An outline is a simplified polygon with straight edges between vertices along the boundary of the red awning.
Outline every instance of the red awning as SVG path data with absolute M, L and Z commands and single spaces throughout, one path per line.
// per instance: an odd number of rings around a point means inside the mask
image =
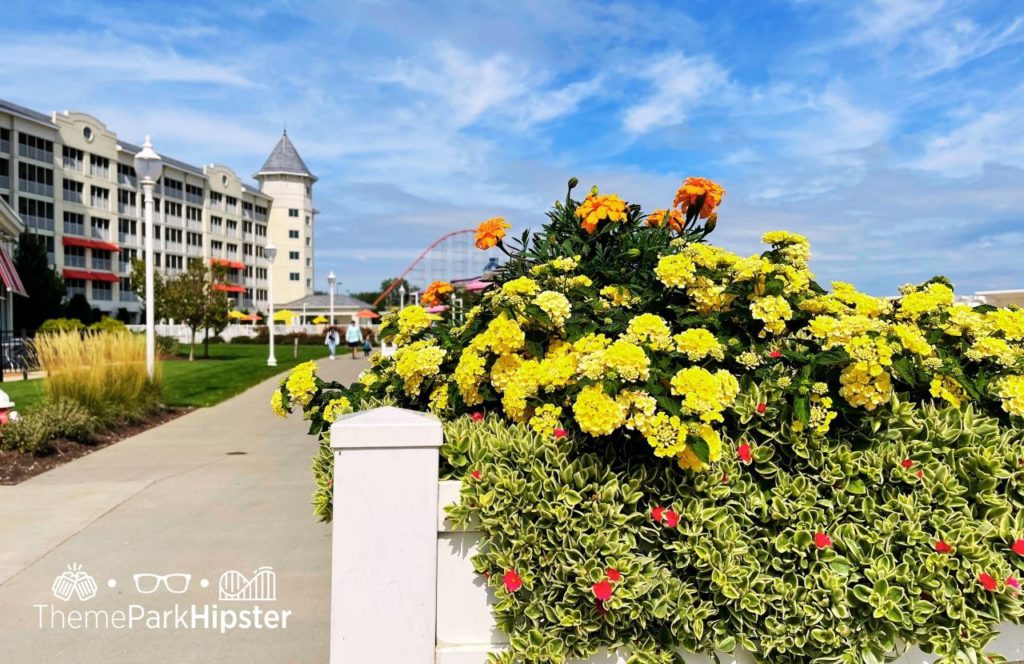
M 8 289 L 14 293 L 23 296 L 28 296 L 20 277 L 17 272 L 11 258 L 3 248 L 0 248 L 0 277 Z
M 213 288 L 217 290 L 227 292 L 242 293 L 246 290 L 244 286 L 231 284 L 214 284 Z
M 70 278 L 94 281 L 99 281 L 115 283 L 119 281 L 119 277 L 115 274 L 109 273 L 89 271 L 85 270 L 65 269 L 63 273 L 64 278 Z
M 245 269 L 246 266 L 241 262 L 218 258 L 211 258 L 211 265 L 219 265 L 231 268 L 232 269 Z
M 62 239 L 63 246 L 73 246 L 117 252 L 122 251 L 118 245 L 103 241 L 64 235 Z

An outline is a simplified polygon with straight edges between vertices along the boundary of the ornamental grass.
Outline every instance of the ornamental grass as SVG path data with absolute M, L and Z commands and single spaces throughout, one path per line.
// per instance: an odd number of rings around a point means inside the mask
M 80 404 L 105 425 L 135 421 L 145 418 L 157 405 L 159 397 L 159 376 L 154 384 L 147 377 L 145 337 L 127 332 L 102 332 L 94 333 L 62 332 L 36 336 L 35 345 L 41 366 L 47 375 L 44 383 L 47 400 L 54 402 L 68 400 Z
M 764 234 L 762 253 L 744 257 L 706 242 L 717 226 L 726 191 L 710 179 L 688 178 L 673 198 L 673 207 L 645 214 L 639 206 L 593 188 L 582 201 L 572 198 L 575 178 L 539 233 L 511 237 L 489 220 L 479 234 L 509 257 L 477 307 L 440 321 L 415 305 L 386 317 L 380 334 L 398 343 L 394 357 L 378 357 L 352 386 L 322 381 L 312 365 L 299 367 L 273 396 L 273 407 L 282 416 L 298 406 L 320 440 L 314 504 L 321 519 L 331 519 L 331 457 L 326 434 L 339 414 L 385 403 L 434 413 L 446 424 L 443 475 L 462 481 L 461 503 L 448 512 L 458 524 L 479 523 L 483 539 L 473 563 L 495 593 L 494 614 L 510 645 L 497 662 L 562 662 L 625 645 L 636 662 L 675 663 L 677 649 L 708 653 L 741 647 L 772 664 L 883 662 L 915 644 L 945 663 L 1006 661 L 983 650 L 1002 622 L 1019 623 L 1024 612 L 1018 593 L 1024 558 L 1024 310 L 957 304 L 951 283 L 941 276 L 901 287 L 898 298 L 873 297 L 842 281 L 821 287 L 810 270 L 810 243 L 784 230 Z M 436 287 L 439 302 L 450 291 Z

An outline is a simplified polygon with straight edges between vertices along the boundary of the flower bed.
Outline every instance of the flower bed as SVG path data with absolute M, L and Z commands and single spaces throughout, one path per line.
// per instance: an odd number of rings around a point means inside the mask
M 456 327 L 411 306 L 385 320 L 381 336 L 394 335 L 399 347 L 348 388 L 319 380 L 311 363 L 297 368 L 273 398 L 278 413 L 300 406 L 321 440 L 315 505 L 322 519 L 330 519 L 332 456 L 323 435 L 338 415 L 384 402 L 433 412 L 447 422 L 443 475 L 463 480 L 462 501 L 450 511 L 456 524 L 479 520 L 483 545 L 473 564 L 496 592 L 495 617 L 511 643 L 499 661 L 559 661 L 626 644 L 637 662 L 671 662 L 678 647 L 699 653 L 743 647 L 763 662 L 882 662 L 904 644 L 917 644 L 949 661 L 976 661 L 999 622 L 1020 622 L 1019 581 L 1024 571 L 1021 422 L 1024 406 L 1024 311 L 954 305 L 952 287 L 940 277 L 902 289 L 898 300 L 870 297 L 841 282 L 826 291 L 813 281 L 807 240 L 786 232 L 767 233 L 765 253 L 745 258 L 706 243 L 725 192 L 709 181 L 691 177 L 679 190 L 671 208 L 646 215 L 615 195 L 591 194 L 556 205 L 541 233 L 506 242 L 504 221 L 488 219 L 477 234 L 478 247 L 499 246 L 510 258 L 479 305 Z M 431 297 L 441 302 L 451 291 L 434 286 Z

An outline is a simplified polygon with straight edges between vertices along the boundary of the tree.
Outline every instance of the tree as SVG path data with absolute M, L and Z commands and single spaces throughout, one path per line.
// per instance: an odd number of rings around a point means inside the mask
M 219 335 L 227 325 L 229 320 L 227 315 L 229 304 L 227 292 L 212 287 L 217 283 L 223 281 L 228 272 L 227 268 L 219 265 L 215 265 L 210 267 L 208 296 L 206 302 L 203 326 L 205 331 L 204 344 L 204 358 L 209 358 L 209 337 Z
M 93 308 L 82 293 L 76 293 L 70 298 L 65 307 L 66 317 L 76 319 L 80 321 L 87 326 L 93 322 Z
M 162 305 L 163 315 L 189 327 L 191 335 L 189 361 L 193 360 L 196 331 L 203 326 L 207 313 L 207 306 L 209 281 L 207 268 L 199 263 L 189 265 L 186 271 L 166 280 L 162 289 L 162 297 L 157 300 Z M 161 312 L 161 306 L 158 305 L 156 311 Z
M 132 289 L 145 309 L 146 304 L 145 283 L 145 261 L 134 257 L 131 263 L 131 281 Z M 166 281 L 160 272 L 154 270 L 154 309 L 156 322 L 168 317 L 164 306 L 166 301 L 165 295 Z
M 60 317 L 62 313 L 62 302 L 66 292 L 66 287 L 60 275 L 50 266 L 44 237 L 28 232 L 22 232 L 15 252 L 14 263 L 29 297 L 14 296 L 14 327 L 24 329 L 32 335 L 45 320 Z

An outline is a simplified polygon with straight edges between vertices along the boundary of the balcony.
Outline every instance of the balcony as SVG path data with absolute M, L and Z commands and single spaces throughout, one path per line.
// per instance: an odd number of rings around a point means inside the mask
M 77 223 L 65 221 L 63 225 L 63 230 L 64 234 L 69 234 L 81 236 L 85 236 L 85 227 L 83 223 Z
M 54 186 L 20 178 L 18 180 L 20 192 L 27 193 L 50 198 L 53 198 L 53 187 Z
M 138 297 L 134 292 L 130 290 L 126 290 L 122 288 L 120 292 L 119 298 L 120 302 L 129 303 L 133 303 L 138 302 Z
M 108 272 L 112 271 L 112 260 L 109 258 L 102 258 L 92 257 L 91 261 L 92 269 L 97 270 L 107 271 Z
M 0 153 L 10 154 L 10 144 L 9 140 L 4 139 L 0 139 Z
M 138 209 L 136 205 L 126 203 L 118 202 L 118 214 L 125 216 L 136 216 L 138 213 Z
M 124 274 L 131 272 L 131 264 L 130 260 L 121 259 L 118 263 L 118 272 Z
M 181 190 L 176 189 L 164 188 L 164 194 L 167 198 L 172 199 L 179 200 L 183 200 L 183 194 Z
M 182 243 L 178 242 L 171 242 L 167 241 L 169 242 L 165 242 L 165 251 L 170 252 L 176 253 L 180 253 L 183 251 L 183 247 Z
M 167 214 L 165 217 L 165 225 L 169 227 L 183 228 L 184 224 L 183 218 L 179 215 L 175 215 Z
M 253 214 L 251 211 L 247 210 L 243 210 L 242 214 L 242 218 L 243 220 L 252 221 L 253 219 Z
M 188 219 L 186 226 L 188 230 L 200 232 L 202 231 L 202 221 L 200 220 Z
M 91 175 L 96 178 L 105 179 L 103 180 L 109 179 L 109 169 L 110 168 L 96 165 L 92 165 L 91 170 Z
M 242 237 L 243 240 L 251 242 L 254 241 L 254 234 L 251 232 L 243 232 Z
M 49 165 L 53 165 L 53 152 L 44 150 L 19 143 L 19 155 L 23 157 L 37 161 Z
M 5 175 L 0 176 L 0 188 L 9 189 L 9 176 Z
M 190 257 L 202 257 L 202 246 L 186 245 L 186 255 Z
M 80 294 L 84 297 L 86 295 L 84 287 L 79 287 L 75 286 L 67 285 L 66 290 L 66 297 L 69 299 L 76 295 Z
M 196 205 L 201 206 L 203 202 L 202 194 L 185 193 L 185 198 L 186 202 Z
M 119 173 L 118 175 L 117 182 L 120 186 L 127 187 L 134 189 L 138 188 L 136 177 L 126 173 Z
M 84 255 L 76 255 L 64 254 L 64 264 L 66 267 L 81 268 L 86 268 L 86 259 Z M 70 294 L 70 287 L 69 292 Z
M 123 245 L 139 245 L 140 241 L 138 235 L 134 234 L 119 232 L 118 237 L 118 242 Z
M 63 191 L 63 200 L 69 202 L 80 204 L 83 204 L 83 196 L 82 192 L 65 188 Z
M 28 214 L 21 214 L 20 216 L 27 227 L 38 230 L 54 231 L 54 219 Z M 50 262 L 53 263 L 52 253 L 51 256 Z
M 105 288 L 99 287 L 97 283 L 93 283 L 92 296 L 92 300 L 97 301 L 112 301 L 112 290 L 108 287 Z
M 84 173 L 84 164 L 81 160 L 65 156 L 63 159 L 63 166 L 64 170 L 77 171 L 75 172 Z
M 110 208 L 109 203 L 109 198 L 100 196 L 92 195 L 90 198 L 90 203 L 91 207 L 101 210 L 105 211 L 109 211 Z

